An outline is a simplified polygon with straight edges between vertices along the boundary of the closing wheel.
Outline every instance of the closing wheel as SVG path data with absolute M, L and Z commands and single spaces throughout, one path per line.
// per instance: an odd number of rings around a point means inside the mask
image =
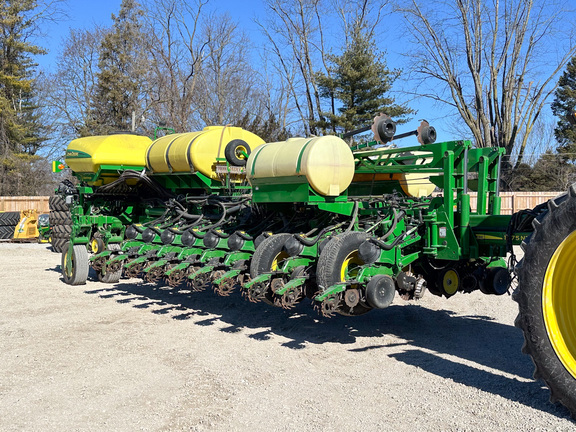
M 371 307 L 382 309 L 388 307 L 392 302 L 396 292 L 396 288 L 394 280 L 388 275 L 376 275 L 371 279 L 366 288 L 366 294 L 367 302 Z
M 92 238 L 92 239 L 90 243 L 90 248 L 93 254 L 98 254 L 102 252 L 106 249 L 106 246 L 104 242 L 101 238 Z
M 327 243 L 319 257 L 317 268 L 317 280 L 319 287 L 326 289 L 338 283 L 356 278 L 361 266 L 365 264 L 358 251 L 359 247 L 370 235 L 362 232 L 348 232 L 336 236 Z M 364 314 L 372 308 L 361 301 L 353 307 L 348 306 L 345 302 L 341 302 L 337 312 L 347 316 Z M 352 286 L 352 290 L 359 287 Z
M 102 274 L 102 271 L 98 272 L 98 279 L 100 282 L 107 283 L 117 283 L 120 279 L 122 275 L 122 268 L 120 268 L 120 269 L 113 272 L 108 271 L 106 274 Z
M 549 203 L 549 210 L 540 221 L 536 220 L 533 225 L 535 230 L 526 243 L 522 245 L 525 252 L 524 257 L 517 267 L 519 285 L 512 298 L 519 303 L 519 314 L 514 324 L 523 330 L 525 342 L 523 352 L 531 356 L 535 365 L 534 379 L 542 379 L 551 390 L 551 402 L 560 402 L 570 410 L 572 417 L 576 419 L 576 291 L 574 284 L 576 277 L 576 208 L 576 185 L 571 186 L 568 197 L 564 196 L 556 198 Z
M 439 287 L 442 293 L 448 298 L 452 296 L 457 292 L 460 287 L 460 277 L 458 273 L 455 269 L 448 269 L 441 272 L 441 276 L 439 280 Z
M 64 282 L 70 285 L 81 285 L 85 284 L 88 276 L 89 268 L 89 262 L 88 253 L 85 245 L 74 245 L 71 251 L 69 251 L 68 242 L 63 248 L 61 264 L 62 273 Z
M 247 162 L 248 156 L 250 155 L 251 151 L 249 144 L 243 140 L 238 139 L 234 139 L 227 144 L 224 152 L 226 160 L 233 166 L 245 166 Z

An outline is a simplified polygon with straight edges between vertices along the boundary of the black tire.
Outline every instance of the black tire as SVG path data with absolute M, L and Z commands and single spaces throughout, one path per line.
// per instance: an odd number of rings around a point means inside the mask
M 253 255 L 250 266 L 250 274 L 252 278 L 254 278 L 263 273 L 273 271 L 280 261 L 289 257 L 289 255 L 283 250 L 284 244 L 288 238 L 292 237 L 292 234 L 283 233 L 270 236 L 261 242 Z
M 85 284 L 88 277 L 89 267 L 89 259 L 87 250 L 85 245 L 74 245 L 72 251 L 72 258 L 71 266 L 67 266 L 68 244 L 67 242 L 63 247 L 62 253 L 61 268 L 64 282 L 70 285 L 81 285 Z
M 59 212 L 60 218 L 60 224 L 65 225 L 70 225 L 72 224 L 72 220 L 70 211 L 61 211 Z
M 19 222 L 21 218 L 20 216 L 20 212 L 1 212 L 0 215 L 0 226 L 8 226 L 15 227 Z
M 122 269 L 121 267 L 118 271 L 114 272 L 109 272 L 104 275 L 100 272 L 98 272 L 98 280 L 103 283 L 117 283 L 120 279 L 122 275 Z
M 56 225 L 52 227 L 53 232 L 55 233 L 57 237 L 64 238 L 69 238 L 72 228 L 70 225 Z
M 224 152 L 226 160 L 233 166 L 245 166 L 247 162 L 247 158 L 241 153 L 245 153 L 250 156 L 251 150 L 249 144 L 242 140 L 238 139 L 234 139 L 227 144 Z
M 289 257 L 288 253 L 284 249 L 284 242 L 293 235 L 284 233 L 270 236 L 261 242 L 252 257 L 250 267 L 250 275 L 252 279 L 263 273 L 274 271 L 283 260 Z M 262 300 L 269 305 L 274 305 L 273 299 L 274 295 L 269 288 Z
M 10 239 L 13 237 L 14 231 L 14 227 L 6 226 L 0 226 L 0 239 Z
M 53 196 L 49 198 L 49 205 L 50 211 L 69 211 L 69 207 L 66 203 L 64 198 L 60 196 Z
M 52 251 L 56 253 L 62 253 L 62 246 L 64 241 L 65 243 L 65 240 L 56 238 L 52 238 L 51 245 L 52 243 Z
M 370 235 L 363 232 L 353 231 L 338 235 L 331 239 L 326 245 L 322 251 L 318 260 L 317 271 L 317 283 L 321 291 L 324 290 L 346 279 L 342 277 L 342 273 L 353 273 L 355 267 L 365 264 L 358 254 L 358 248 Z M 370 306 L 359 303 L 352 311 L 343 305 L 337 312 L 343 315 L 359 315 L 367 312 L 371 310 Z
M 60 212 L 58 211 L 50 211 L 49 216 L 51 226 L 55 226 L 60 224 Z
M 50 219 L 51 225 L 72 225 L 71 214 L 69 211 L 61 211 L 55 210 L 57 211 L 51 211 L 50 214 Z
M 550 390 L 550 400 L 554 403 L 559 402 L 568 408 L 573 418 L 576 418 L 576 294 L 574 287 L 576 276 L 576 267 L 573 263 L 576 246 L 576 183 L 570 187 L 568 196 L 561 196 L 549 201 L 547 214 L 533 222 L 534 231 L 522 245 L 525 255 L 516 268 L 519 280 L 519 284 L 512 297 L 519 304 L 519 314 L 514 324 L 523 331 L 524 338 L 523 352 L 531 357 L 535 365 L 534 378 L 543 380 Z

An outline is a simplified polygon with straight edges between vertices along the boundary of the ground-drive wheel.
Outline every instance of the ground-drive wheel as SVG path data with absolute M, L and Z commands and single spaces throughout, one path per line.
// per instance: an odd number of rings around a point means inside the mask
M 549 211 L 539 221 L 535 219 L 534 226 L 535 230 L 523 246 L 525 255 L 517 267 L 519 285 L 514 294 L 514 299 L 519 305 L 519 313 L 515 324 L 523 330 L 525 341 L 523 352 L 531 356 L 536 367 L 534 374 L 535 379 L 542 379 L 551 390 L 551 402 L 560 402 L 570 410 L 572 416 L 576 418 L 576 227 L 576 184 L 573 184 L 568 194 L 549 201 Z
M 80 285 L 85 284 L 88 276 L 89 266 L 89 262 L 88 253 L 85 245 L 74 245 L 71 253 L 67 244 L 66 244 L 63 250 L 62 255 L 61 268 L 64 282 L 70 285 Z
M 288 253 L 284 249 L 284 245 L 287 239 L 291 238 L 292 234 L 283 233 L 270 236 L 262 241 L 256 250 L 251 260 L 250 269 L 250 277 L 254 278 L 261 274 L 278 270 L 283 261 L 289 257 Z M 249 289 L 248 296 L 252 301 L 262 300 L 269 304 L 273 305 L 273 296 L 270 290 L 269 282 L 263 285 L 259 284 L 254 285 Z
M 358 251 L 359 247 L 370 235 L 362 232 L 353 231 L 341 234 L 333 238 L 327 243 L 319 257 L 317 268 L 317 282 L 321 289 L 326 289 L 340 282 L 355 279 L 359 268 L 365 264 Z M 345 315 L 362 315 L 372 308 L 361 300 L 357 288 L 351 287 L 352 292 L 355 301 L 351 302 L 346 297 L 340 302 L 336 312 Z

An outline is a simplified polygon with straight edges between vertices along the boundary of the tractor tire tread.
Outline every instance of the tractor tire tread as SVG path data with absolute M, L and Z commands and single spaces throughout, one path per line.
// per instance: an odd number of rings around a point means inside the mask
M 10 226 L 13 228 L 18 224 L 21 218 L 20 216 L 20 212 L 1 212 L 0 215 L 0 226 Z
M 559 402 L 569 410 L 573 418 L 576 418 L 576 380 L 561 363 L 552 345 L 547 331 L 542 309 L 542 288 L 550 259 L 558 247 L 567 236 L 576 230 L 576 195 L 572 191 L 576 185 L 572 185 L 568 194 L 563 194 L 553 199 L 554 203 L 547 206 L 548 210 L 540 217 L 538 223 L 534 223 L 534 231 L 523 245 L 525 254 L 517 268 L 518 272 L 519 284 L 513 295 L 513 300 L 519 304 L 519 312 L 514 325 L 522 330 L 524 337 L 522 352 L 530 356 L 535 366 L 533 377 L 537 380 L 542 380 L 550 390 L 551 400 Z

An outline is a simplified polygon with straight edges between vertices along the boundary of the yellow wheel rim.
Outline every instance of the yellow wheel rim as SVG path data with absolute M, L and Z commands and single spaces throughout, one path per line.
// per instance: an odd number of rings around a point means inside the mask
M 359 267 L 365 264 L 363 260 L 360 258 L 357 249 L 348 255 L 343 262 L 341 267 L 340 278 L 341 281 L 345 281 L 349 279 L 355 278 L 357 276 Z
M 240 159 L 245 159 L 245 155 L 247 152 L 246 148 L 244 146 L 240 145 L 235 148 L 235 152 L 236 156 Z
M 573 377 L 576 378 L 576 291 L 574 287 L 576 276 L 576 230 L 566 238 L 555 251 L 548 265 L 544 280 L 542 301 L 544 320 L 549 339 L 556 353 L 563 364 Z
M 289 257 L 289 254 L 285 251 L 283 251 L 278 254 L 277 254 L 272 263 L 271 267 L 271 271 L 275 271 L 278 270 L 279 265 L 281 265 L 283 261 Z
M 74 256 L 73 254 L 70 260 L 70 264 L 68 267 L 68 252 L 65 253 L 64 261 L 64 265 L 66 274 L 68 277 L 72 277 L 73 271 L 73 260 Z
M 444 275 L 443 280 L 443 288 L 446 293 L 450 295 L 455 294 L 459 287 L 459 277 L 456 271 L 452 270 L 448 270 Z
M 93 253 L 97 253 L 99 248 L 98 245 L 97 239 L 93 239 L 91 243 L 91 248 Z

